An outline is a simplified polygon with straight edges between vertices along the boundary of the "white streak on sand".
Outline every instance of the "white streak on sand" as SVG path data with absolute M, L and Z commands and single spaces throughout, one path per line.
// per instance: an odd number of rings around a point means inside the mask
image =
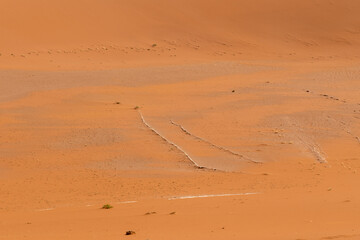
M 35 211 L 50 211 L 56 209 L 54 208 L 47 208 L 45 209 L 39 209 Z
M 170 200 L 175 200 L 186 199 L 203 198 L 219 197 L 236 196 L 242 196 L 251 195 L 260 194 L 256 192 L 253 193 L 247 193 L 229 194 L 221 194 L 203 195 L 185 196 L 171 197 L 167 199 Z

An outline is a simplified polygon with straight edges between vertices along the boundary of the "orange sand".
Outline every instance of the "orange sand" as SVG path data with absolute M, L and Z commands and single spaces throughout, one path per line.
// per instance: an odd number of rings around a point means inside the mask
M 0 239 L 62 239 L 180 239 L 275 239 L 360 239 L 360 191 L 358 186 L 360 175 L 360 2 L 355 0 L 240 0 L 126 1 L 105 0 L 51 1 L 0 0 Z M 107 210 L 100 209 L 107 202 L 115 208 Z M 124 236 L 127 230 L 135 231 L 136 235 Z

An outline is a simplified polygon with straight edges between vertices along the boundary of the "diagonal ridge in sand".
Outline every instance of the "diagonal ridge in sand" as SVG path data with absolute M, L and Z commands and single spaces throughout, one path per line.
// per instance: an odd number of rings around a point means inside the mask
M 302 125 L 295 120 L 297 119 L 292 119 L 288 117 L 285 118 L 284 126 L 289 125 L 287 126 L 291 126 L 290 130 L 294 132 L 295 133 L 287 135 L 290 137 L 294 140 L 301 146 L 303 147 L 314 157 L 317 162 L 322 163 L 328 163 L 326 157 L 326 155 L 322 150 L 320 146 L 315 140 L 312 136 L 306 133 L 301 126 Z
M 210 168 L 202 166 L 201 166 L 195 161 L 191 158 L 189 154 L 184 151 L 181 147 L 169 140 L 158 132 L 158 131 L 149 125 L 144 118 L 141 112 L 139 110 L 138 113 L 139 114 L 144 125 L 161 138 L 170 145 L 174 146 L 177 150 L 181 152 L 189 161 L 191 161 L 194 166 L 199 169 L 216 170 L 218 170 L 214 168 Z
M 315 158 L 319 163 L 328 163 L 325 155 L 322 151 L 319 145 L 314 141 L 305 135 L 303 135 L 298 132 L 294 137 L 299 140 L 297 141 L 306 148 Z
M 170 123 L 174 125 L 179 127 L 184 133 L 193 137 L 194 138 L 206 143 L 211 146 L 220 150 L 239 157 L 253 163 L 261 164 L 263 162 L 253 160 L 239 153 L 233 151 L 224 147 L 217 145 L 205 139 L 193 134 L 186 129 L 180 124 L 176 123 L 172 120 L 170 120 Z
M 312 143 L 306 143 L 303 139 L 299 138 L 300 141 L 303 141 L 304 145 L 306 145 L 307 146 L 309 151 L 315 156 L 318 162 L 323 163 L 327 163 L 326 157 L 325 157 L 320 148 L 316 143 L 310 144 Z

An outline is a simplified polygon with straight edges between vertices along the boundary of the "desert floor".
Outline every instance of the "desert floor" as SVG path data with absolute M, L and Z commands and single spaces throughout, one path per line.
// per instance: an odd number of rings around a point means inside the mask
M 356 1 L 264 1 L 201 0 L 178 2 L 137 0 L 133 2 L 105 0 L 78 1 L 72 5 L 68 0 L 51 3 L 0 0 L 5 7 L 0 10 L 0 33 L 6 38 L 1 38 L 0 61 L 0 240 L 35 239 L 104 239 L 165 239 L 272 239 L 276 240 L 347 239 L 360 239 L 360 59 L 360 4 Z M 104 204 L 113 205 L 112 209 L 101 209 Z M 125 231 L 135 231 L 134 235 L 126 236 Z

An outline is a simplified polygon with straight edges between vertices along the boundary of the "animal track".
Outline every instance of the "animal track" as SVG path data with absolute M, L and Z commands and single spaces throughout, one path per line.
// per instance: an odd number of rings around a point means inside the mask
M 340 101 L 344 103 L 348 102 L 346 100 L 342 100 L 336 97 L 328 95 L 329 94 L 318 94 L 318 95 L 327 99 L 336 101 Z M 310 90 L 303 90 L 307 93 L 315 94 L 317 93 L 315 93 Z

